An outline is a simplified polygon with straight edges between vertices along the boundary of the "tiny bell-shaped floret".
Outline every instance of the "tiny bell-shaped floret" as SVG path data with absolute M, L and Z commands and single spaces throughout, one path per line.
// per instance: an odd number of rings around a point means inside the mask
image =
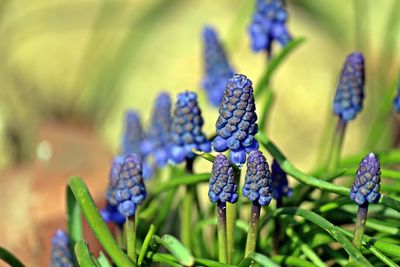
M 239 166 L 246 162 L 246 154 L 258 149 L 259 145 L 257 141 L 254 137 L 258 131 L 257 118 L 252 82 L 245 76 L 240 74 L 236 74 L 227 82 L 223 99 L 220 106 L 218 119 L 216 125 L 217 135 L 212 142 L 213 149 L 218 152 L 222 152 L 230 149 L 230 158 L 231 162 Z
M 142 153 L 146 156 L 153 156 L 156 164 L 158 167 L 162 167 L 166 165 L 170 156 L 169 154 L 171 142 L 170 140 L 171 124 L 171 99 L 168 93 L 162 91 L 157 97 L 153 109 L 150 128 L 146 134 L 145 140 L 142 143 Z
M 396 112 L 400 113 L 400 79 L 399 79 L 397 87 L 397 93 L 393 101 L 393 105 L 394 109 Z
M 210 27 L 205 27 L 203 30 L 203 35 L 204 51 L 203 55 L 204 61 L 205 74 L 201 84 L 202 88 L 206 91 L 208 98 L 209 102 L 218 108 L 223 96 L 226 83 L 228 79 L 232 77 L 234 73 L 233 69 L 228 62 L 226 54 L 222 45 L 214 28 Z
M 334 100 L 333 107 L 334 113 L 346 122 L 354 119 L 358 113 L 362 110 L 363 107 L 364 93 L 365 73 L 364 58 L 362 54 L 358 52 L 354 52 L 348 56 L 344 65 L 342 71 L 338 84 Z
M 74 257 L 72 252 L 71 249 L 70 239 L 67 233 L 61 230 L 57 230 L 52 240 L 51 259 L 50 267 L 73 267 L 75 266 L 74 261 Z
M 220 154 L 215 157 L 215 159 L 212 168 L 211 177 L 210 177 L 208 194 L 210 201 L 214 203 L 219 202 L 226 202 L 235 203 L 238 198 L 237 190 L 237 186 L 235 182 L 235 178 L 233 169 L 230 165 L 228 159 L 224 155 Z
M 288 182 L 287 175 L 281 168 L 279 164 L 276 160 L 274 160 L 271 169 L 272 169 L 272 173 L 271 175 L 272 179 L 271 188 L 271 194 L 274 199 L 278 199 L 291 196 L 292 192 L 292 189 L 288 186 Z
M 200 108 L 198 105 L 196 93 L 187 91 L 178 95 L 173 116 L 171 140 L 173 145 L 172 148 L 172 159 L 176 164 L 188 159 L 194 158 L 195 155 L 192 151 L 192 149 L 208 152 L 211 150 L 211 145 L 204 133 L 202 131 L 202 127 L 204 122 L 202 117 Z
M 350 198 L 352 199 L 360 206 L 366 203 L 377 203 L 381 196 L 379 192 L 380 188 L 380 175 L 381 173 L 380 168 L 380 164 L 376 156 L 372 152 L 362 159 L 357 171 L 355 180 L 351 188 L 350 194 Z
M 256 9 L 251 23 L 249 27 L 249 32 L 251 39 L 251 44 L 252 50 L 256 52 L 261 51 L 266 51 L 270 53 L 273 40 L 274 41 L 278 41 L 283 47 L 287 45 L 291 38 L 286 26 L 287 17 L 287 13 L 284 6 L 283 0 L 257 0 L 256 5 Z
M 251 201 L 259 205 L 264 206 L 269 204 L 271 200 L 271 175 L 268 164 L 263 154 L 258 150 L 250 152 L 247 162 L 247 168 L 244 185 L 242 189 L 243 196 L 247 197 Z
M 127 155 L 127 154 L 136 153 L 140 153 L 143 134 L 142 127 L 139 116 L 135 111 L 131 110 L 130 110 L 126 112 L 125 117 L 125 129 L 123 135 L 122 142 L 122 154 Z

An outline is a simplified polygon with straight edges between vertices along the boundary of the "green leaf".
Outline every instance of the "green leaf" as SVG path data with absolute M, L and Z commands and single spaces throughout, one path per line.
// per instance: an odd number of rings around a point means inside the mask
M 298 208 L 282 208 L 277 210 L 277 215 L 286 214 L 291 214 L 300 216 L 312 222 L 320 227 L 329 233 L 337 242 L 341 244 L 348 254 L 351 257 L 355 260 L 364 264 L 364 266 L 372 266 L 371 264 L 351 242 L 347 238 L 342 232 L 337 229 L 337 227 L 319 215 L 311 211 L 306 210 Z
M 208 181 L 210 177 L 210 173 L 203 173 L 201 174 L 197 174 L 185 175 L 171 179 L 170 179 L 159 186 L 151 193 L 155 195 L 156 195 L 162 192 L 164 192 L 173 188 L 177 187 L 181 185 L 188 185 L 195 184 Z
M 315 267 L 317 266 L 313 264 L 304 259 L 292 256 L 289 256 L 277 255 L 271 257 L 273 261 L 274 261 L 285 266 L 304 267 Z
M 112 267 L 111 263 L 109 261 L 102 251 L 100 251 L 99 256 L 97 260 L 99 263 L 101 267 Z
M 9 251 L 2 247 L 0 247 L 0 259 L 2 260 L 11 266 L 16 267 L 24 267 L 24 264 L 15 256 L 10 252 Z
M 200 266 L 215 267 L 233 267 L 236 265 L 233 265 L 222 263 L 215 261 L 207 259 L 196 258 L 195 261 L 195 263 L 202 265 Z
M 152 224 L 149 229 L 148 233 L 147 233 L 140 251 L 138 258 L 138 266 L 141 266 L 148 249 L 149 244 L 154 234 L 155 230 L 155 226 Z
M 194 263 L 194 258 L 190 252 L 179 240 L 174 237 L 170 235 L 166 234 L 161 238 L 155 235 L 153 237 L 156 242 L 162 245 L 177 259 L 180 264 L 187 266 L 192 266 Z
M 67 220 L 68 232 L 70 237 L 72 241 L 72 245 L 73 245 L 77 242 L 83 240 L 82 222 L 81 217 L 81 213 L 79 205 L 76 200 L 71 190 L 67 185 L 66 189 L 66 193 L 67 213 Z
M 268 257 L 264 255 L 259 253 L 254 252 L 249 255 L 249 256 L 242 260 L 238 266 L 239 267 L 246 267 L 251 266 L 255 263 L 257 263 L 262 266 L 265 267 L 279 267 L 279 265 L 277 264 Z
M 89 225 L 100 243 L 116 265 L 119 266 L 134 266 L 127 256 L 119 247 L 117 243 L 113 237 L 107 226 L 100 215 L 96 207 L 92 197 L 89 192 L 85 184 L 81 178 L 77 177 L 73 177 L 69 180 L 68 185 L 73 193 Z
M 292 51 L 305 41 L 305 38 L 301 37 L 299 38 L 293 39 L 292 41 L 288 43 L 288 45 L 283 48 L 282 49 L 279 53 L 272 58 L 268 64 L 266 70 L 257 84 L 257 86 L 254 91 L 255 91 L 255 98 L 261 94 L 264 88 L 268 87 L 272 76 L 276 70 Z
M 90 252 L 87 245 L 84 241 L 77 241 L 75 244 L 74 249 L 76 258 L 79 266 L 82 267 L 97 267 L 97 266 L 93 260 Z

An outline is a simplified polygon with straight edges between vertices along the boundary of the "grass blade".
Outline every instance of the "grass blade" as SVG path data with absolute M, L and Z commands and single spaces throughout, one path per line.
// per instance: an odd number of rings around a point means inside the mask
M 74 249 L 76 258 L 78 262 L 79 266 L 84 267 L 97 267 L 98 265 L 93 261 L 92 256 L 88 248 L 87 244 L 83 241 L 79 241 L 75 243 Z
M 83 240 L 82 222 L 81 217 L 81 213 L 79 205 L 76 200 L 71 190 L 67 185 L 66 189 L 66 193 L 67 213 L 67 220 L 68 232 L 70 237 L 72 241 L 72 245 L 73 245 L 77 242 Z
M 147 233 L 142 245 L 141 250 L 138 257 L 138 266 L 141 266 L 145 256 L 147 252 L 148 247 L 153 236 L 155 232 L 155 226 L 152 224 L 149 229 L 148 233 Z
M 11 266 L 16 267 L 24 267 L 24 264 L 16 257 L 10 252 L 4 248 L 2 247 L 0 247 L 0 259 L 2 260 Z
M 155 235 L 153 237 L 154 241 L 162 245 L 177 259 L 180 264 L 187 266 L 192 266 L 194 263 L 194 258 L 191 253 L 179 240 L 174 237 L 170 235 L 166 234 L 161 238 Z

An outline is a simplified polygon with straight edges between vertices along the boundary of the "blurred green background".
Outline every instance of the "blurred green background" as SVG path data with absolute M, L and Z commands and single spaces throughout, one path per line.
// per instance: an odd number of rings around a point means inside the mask
M 254 1 L 185 1 L 181 0 L 163 1 L 34 1 L 2 0 L 0 6 L 0 61 L 1 97 L 0 101 L 1 167 L 16 161 L 32 158 L 37 141 L 34 135 L 45 121 L 56 120 L 72 124 L 84 124 L 93 126 L 115 152 L 118 147 L 123 111 L 131 107 L 140 110 L 145 120 L 149 117 L 151 103 L 158 91 L 163 88 L 173 93 L 186 89 L 200 91 L 199 86 L 202 75 L 202 59 L 201 29 L 206 24 L 215 25 L 226 45 L 231 60 L 237 71 L 245 74 L 256 83 L 264 69 L 265 55 L 251 53 L 246 28 L 251 17 Z M 285 63 L 274 76 L 272 86 L 277 95 L 272 114 L 268 123 L 269 134 L 291 158 L 303 166 L 309 166 L 315 159 L 323 126 L 330 112 L 332 97 L 344 57 L 355 49 L 365 52 L 367 68 L 367 99 L 364 112 L 349 128 L 344 153 L 357 152 L 363 144 L 366 134 L 376 117 L 376 111 L 387 88 L 393 91 L 399 68 L 399 0 L 367 1 L 330 0 L 326 1 L 297 0 L 288 2 L 290 32 L 296 37 L 304 36 L 308 39 Z M 205 114 L 207 131 L 212 132 L 217 112 L 203 101 L 202 106 Z

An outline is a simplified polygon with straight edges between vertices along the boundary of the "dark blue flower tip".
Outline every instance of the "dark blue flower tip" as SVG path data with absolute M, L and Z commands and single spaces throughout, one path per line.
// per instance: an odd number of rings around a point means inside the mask
M 214 203 L 219 202 L 226 202 L 235 203 L 238 198 L 237 190 L 237 186 L 235 182 L 234 172 L 232 166 L 230 166 L 228 159 L 224 155 L 220 154 L 215 157 L 212 169 L 209 185 L 209 189 L 208 194 L 210 201 Z
M 334 100 L 333 107 L 334 113 L 338 116 L 345 121 L 349 121 L 354 119 L 358 113 L 362 110 L 363 106 L 364 93 L 365 71 L 364 56 L 358 52 L 354 52 L 348 56 L 344 65 L 342 71 L 338 84 Z
M 252 50 L 256 52 L 263 51 L 270 53 L 273 40 L 279 42 L 282 47 L 286 46 L 292 38 L 288 31 L 286 26 L 287 14 L 282 0 L 257 0 L 255 13 L 253 15 L 252 21 L 248 29 L 250 36 Z
M 284 197 L 290 197 L 292 194 L 292 189 L 289 187 L 286 173 L 282 170 L 279 164 L 276 160 L 274 160 L 272 166 L 272 172 L 271 176 L 272 178 L 271 190 L 271 194 L 274 199 L 280 199 Z
M 201 84 L 202 88 L 206 91 L 209 102 L 214 106 L 218 107 L 221 102 L 223 96 L 226 83 L 229 78 L 233 77 L 234 72 L 227 59 L 227 57 L 223 47 L 214 28 L 210 27 L 204 27 L 203 32 L 203 36 L 204 50 L 203 54 L 204 62 L 204 77 Z
M 52 240 L 51 261 L 50 266 L 53 267 L 73 267 L 75 266 L 74 261 L 74 257 L 70 247 L 71 246 L 70 241 L 70 239 L 67 233 L 61 230 L 57 230 Z
M 134 111 L 130 110 L 126 112 L 125 117 L 125 129 L 123 134 L 122 143 L 122 154 L 127 155 L 127 154 L 136 153 L 140 153 L 141 149 L 141 144 L 143 136 L 142 126 L 140 120 L 139 115 Z
M 172 146 L 171 151 L 171 158 L 174 163 L 179 163 L 187 159 L 193 158 L 195 155 L 192 151 L 192 149 L 208 152 L 211 150 L 210 143 L 202 131 L 203 121 L 200 108 L 197 102 L 197 95 L 193 92 L 187 91 L 178 95 L 173 117 L 171 135 Z
M 212 146 L 215 151 L 222 152 L 230 149 L 230 158 L 231 162 L 239 166 L 240 166 L 245 162 L 246 154 L 258 149 L 258 143 L 254 136 L 258 131 L 257 118 L 252 83 L 246 76 L 240 74 L 236 74 L 227 82 L 223 98 L 220 106 L 219 113 L 220 114 L 216 124 L 217 135 L 212 142 Z
M 380 168 L 380 164 L 376 156 L 372 153 L 368 154 L 361 162 L 357 171 L 355 180 L 351 188 L 350 194 L 350 198 L 352 199 L 360 206 L 366 203 L 377 203 L 381 196 L 379 192 L 380 188 L 380 175 L 381 173 Z
M 242 189 L 243 196 L 247 197 L 252 202 L 262 206 L 269 205 L 271 198 L 271 175 L 268 164 L 263 154 L 258 150 L 250 152 L 247 162 L 247 168 L 244 185 Z
M 108 203 L 107 203 L 105 208 L 100 211 L 100 213 L 104 221 L 108 223 L 113 223 L 119 226 L 121 226 L 125 223 L 126 217 L 119 212 L 116 206 L 111 205 Z
M 117 207 L 118 212 L 126 217 L 133 216 L 136 210 L 136 206 L 142 203 L 146 197 L 147 193 L 145 187 L 142 176 L 142 165 L 141 160 L 139 156 L 135 154 L 130 154 L 125 157 L 121 165 L 118 173 L 117 178 L 112 184 L 111 182 L 107 192 L 107 202 L 111 205 Z
M 162 167 L 166 165 L 170 157 L 171 135 L 171 99 L 169 94 L 165 92 L 161 92 L 157 97 L 154 105 L 152 115 L 150 128 L 146 133 L 145 139 L 142 143 L 141 150 L 142 154 L 146 157 L 150 157 L 154 158 L 155 163 L 157 167 Z
M 395 111 L 399 113 L 400 113 L 400 80 L 399 78 L 397 89 L 397 93 L 393 101 L 393 106 Z

